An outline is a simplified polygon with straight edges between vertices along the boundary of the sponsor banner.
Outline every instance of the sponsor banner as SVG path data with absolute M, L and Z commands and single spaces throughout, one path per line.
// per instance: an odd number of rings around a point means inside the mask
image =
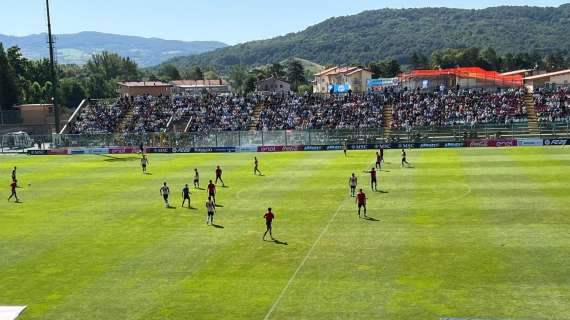
M 456 148 L 463 147 L 464 145 L 464 143 L 460 142 L 445 142 L 447 143 L 442 143 L 444 148 Z
M 70 154 L 69 150 L 67 149 L 50 149 L 52 150 L 48 150 L 47 154 L 50 155 L 66 155 Z
M 517 142 L 518 146 L 542 146 L 543 144 L 543 140 L 541 139 L 517 139 Z
M 465 147 L 487 147 L 488 145 L 487 140 L 466 140 L 465 143 Z
M 172 153 L 173 149 L 174 148 L 168 147 L 149 147 L 145 148 L 145 150 L 146 153 Z
M 109 148 L 109 154 L 127 154 L 138 153 L 139 149 L 130 147 L 125 147 L 127 148 Z
M 48 154 L 48 150 L 28 150 L 27 153 L 29 155 L 46 155 Z
M 70 149 L 68 154 L 75 155 L 85 154 L 85 150 L 81 149 Z
M 517 140 L 513 139 L 500 139 L 496 140 L 487 140 L 487 146 L 490 147 L 510 147 L 517 146 Z
M 347 93 L 350 89 L 350 85 L 347 83 L 343 84 L 332 84 L 328 86 L 328 88 L 329 92 L 340 93 Z
M 543 143 L 545 146 L 558 145 L 570 145 L 570 140 L 566 139 L 544 139 Z
M 263 146 L 257 147 L 257 152 L 277 152 L 296 151 L 303 151 L 305 150 L 303 145 L 296 145 L 294 146 Z
M 369 91 L 380 91 L 385 87 L 397 86 L 398 84 L 398 78 L 381 78 L 377 79 L 371 79 L 367 80 L 367 87 Z
M 258 147 L 254 146 L 244 146 L 242 147 L 236 147 L 236 152 L 256 152 L 258 151 Z
M 109 153 L 109 149 L 107 148 L 90 148 L 88 149 L 82 149 L 84 154 L 107 154 Z
M 304 146 L 304 151 L 332 151 L 337 150 L 335 151 L 342 150 L 342 146 L 340 145 L 308 145 Z

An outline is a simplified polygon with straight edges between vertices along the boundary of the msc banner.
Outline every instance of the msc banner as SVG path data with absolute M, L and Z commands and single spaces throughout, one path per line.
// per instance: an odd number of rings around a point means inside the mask
M 567 145 L 570 145 L 570 140 L 566 139 L 544 139 L 543 144 L 546 146 Z
M 150 153 L 172 153 L 173 149 L 174 148 L 168 147 L 147 147 L 146 149 L 145 147 L 145 152 Z
M 28 150 L 27 153 L 29 155 L 46 155 L 48 154 L 48 150 Z

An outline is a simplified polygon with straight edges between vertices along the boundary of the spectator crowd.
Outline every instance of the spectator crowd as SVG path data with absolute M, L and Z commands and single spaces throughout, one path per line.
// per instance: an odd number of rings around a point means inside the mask
M 382 127 L 384 122 L 383 113 L 388 104 L 392 105 L 392 130 L 409 130 L 424 127 L 447 127 L 457 125 L 475 126 L 486 124 L 508 124 L 527 120 L 527 112 L 524 102 L 524 89 L 510 89 L 500 91 L 462 90 L 452 90 L 430 93 L 415 92 L 393 93 L 378 93 L 363 95 L 306 95 L 283 94 L 239 96 L 235 95 L 223 96 L 204 95 L 200 96 L 179 95 L 154 97 L 150 96 L 125 97 L 112 101 L 93 101 L 82 109 L 70 126 L 69 133 L 158 132 L 167 131 L 173 123 L 179 131 L 183 129 L 189 132 L 242 131 L 252 128 L 265 131 L 278 130 L 366 129 Z M 569 118 L 570 89 L 537 90 L 533 96 L 536 110 L 540 121 L 563 121 Z
M 542 122 L 562 122 L 570 120 L 570 88 L 559 88 L 554 90 L 541 88 L 535 91 L 533 95 L 535 110 L 537 113 L 538 120 Z

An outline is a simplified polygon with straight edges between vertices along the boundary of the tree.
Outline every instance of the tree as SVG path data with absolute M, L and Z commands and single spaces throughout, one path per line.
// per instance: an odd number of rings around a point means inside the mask
M 82 83 L 79 79 L 75 78 L 63 78 L 60 82 L 60 91 L 61 97 L 60 101 L 62 101 L 63 105 L 69 108 L 73 108 L 79 105 L 82 100 L 87 97 L 87 93 Z
M 255 91 L 256 87 L 257 79 L 252 75 L 248 75 L 246 79 L 245 84 L 244 93 L 247 94 L 252 92 Z
M 18 79 L 16 74 L 13 68 L 9 62 L 2 43 L 0 43 L 0 110 L 5 110 L 14 105 L 18 103 L 20 96 L 20 90 L 18 86 Z
M 213 70 L 209 70 L 205 72 L 204 73 L 204 79 L 207 80 L 216 80 L 220 79 L 220 76 Z
M 410 58 L 410 63 L 412 68 L 415 69 L 428 69 L 429 67 L 429 58 L 424 55 L 420 53 L 414 51 L 411 57 Z
M 167 81 L 176 80 L 180 80 L 181 76 L 179 70 L 172 64 L 167 64 L 162 66 L 159 72 L 159 76 L 167 77 Z
M 484 63 L 483 68 L 489 70 L 500 71 L 502 67 L 503 61 L 502 63 L 502 58 L 498 55 L 494 49 L 490 47 L 488 47 L 483 51 L 481 53 L 481 59 Z
M 245 91 L 245 87 L 246 81 L 248 77 L 248 73 L 246 67 L 243 65 L 235 65 L 233 66 L 232 66 L 229 74 L 229 78 L 233 88 L 238 92 L 240 93 L 244 93 Z
M 190 72 L 186 75 L 188 79 L 193 80 L 203 80 L 204 78 L 204 74 L 202 70 L 199 66 L 194 66 Z
M 277 62 L 275 62 L 269 66 L 268 70 L 269 76 L 272 76 L 276 78 L 281 79 L 286 75 L 285 69 L 283 65 Z
M 377 62 L 373 62 L 369 64 L 369 69 L 373 72 L 372 78 L 392 78 L 401 72 L 401 67 L 397 60 L 393 59 L 384 60 Z
M 306 84 L 302 84 L 304 85 L 299 85 L 297 88 L 297 92 L 300 94 L 311 93 L 313 92 L 313 88 L 312 85 Z
M 287 80 L 290 82 L 292 91 L 297 91 L 298 86 L 306 83 L 305 72 L 303 64 L 297 60 L 291 59 L 287 65 Z

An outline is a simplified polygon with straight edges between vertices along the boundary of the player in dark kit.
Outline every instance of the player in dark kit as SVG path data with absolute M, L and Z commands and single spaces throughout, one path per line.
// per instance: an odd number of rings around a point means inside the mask
M 364 213 L 364 217 L 367 217 L 366 204 L 366 196 L 362 189 L 361 188 L 359 192 L 357 195 L 356 200 L 358 207 L 358 213 L 359 219 L 361 216 L 361 208 L 363 208 Z
M 184 188 L 182 190 L 183 202 L 181 206 L 183 207 L 187 199 L 188 201 L 188 208 L 191 208 L 191 203 L 190 196 L 191 194 L 187 183 Z
M 215 172 L 216 178 L 215 180 L 215 184 L 217 184 L 219 179 L 219 181 L 221 181 L 223 187 L 225 184 L 222 178 L 222 169 L 218 165 L 215 171 Z
M 380 149 L 380 154 L 381 162 L 384 162 L 384 149 L 382 146 Z
M 345 142 L 343 145 L 343 151 L 345 158 L 347 155 L 347 145 Z
M 216 195 L 216 187 L 214 183 L 210 179 L 208 186 L 207 185 L 208 196 L 213 199 L 213 203 L 217 202 L 216 201 L 215 197 Z
M 375 168 L 379 170 L 381 170 L 381 166 L 382 158 L 379 152 L 376 152 L 376 159 Z
M 16 175 L 17 167 L 14 167 L 11 174 L 12 181 L 16 181 L 17 179 Z
M 258 157 L 254 157 L 254 174 L 255 176 L 258 172 L 260 176 L 261 175 L 262 175 L 261 171 L 259 169 L 259 162 L 257 158 Z
M 195 172 L 194 179 L 193 183 L 195 188 L 198 189 L 200 188 L 199 181 L 199 175 L 197 167 L 196 169 L 195 167 L 194 172 Z
M 16 189 L 18 188 L 17 181 L 18 180 L 13 180 L 11 184 L 10 183 L 11 190 L 11 194 L 7 201 L 9 201 L 14 197 L 17 203 L 19 202 L 19 199 L 17 195 Z
M 140 160 L 141 162 L 142 172 L 145 173 L 147 172 L 147 166 L 149 163 L 148 159 L 143 153 L 141 160 Z
M 404 149 L 402 149 L 402 157 L 401 166 L 403 167 L 405 165 L 409 166 L 409 163 L 407 161 L 407 155 Z
M 371 171 L 365 171 L 365 173 L 370 173 L 371 181 L 371 188 L 373 191 L 377 191 L 377 172 L 374 167 L 373 169 L 372 167 Z
M 268 212 L 266 214 L 265 212 L 264 218 L 266 221 L 266 230 L 263 236 L 263 240 L 264 242 L 267 234 L 268 232 L 270 236 L 273 241 L 274 239 L 272 235 L 272 222 L 275 218 L 274 214 L 272 212 L 272 208 L 268 208 Z

